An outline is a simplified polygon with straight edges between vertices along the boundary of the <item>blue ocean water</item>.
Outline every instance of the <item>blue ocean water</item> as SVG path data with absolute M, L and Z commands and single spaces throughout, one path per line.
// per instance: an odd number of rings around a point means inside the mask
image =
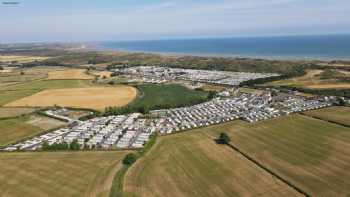
M 196 55 L 203 56 L 246 57 L 261 58 L 284 59 L 312 59 L 333 60 L 337 59 L 350 60 L 350 35 L 322 35 L 318 36 L 291 36 L 269 37 L 253 37 L 231 38 L 217 38 L 195 39 L 158 40 L 144 41 L 130 41 L 108 42 L 102 42 L 98 45 L 100 49 L 115 50 L 135 52 L 147 52 L 167 54 Z

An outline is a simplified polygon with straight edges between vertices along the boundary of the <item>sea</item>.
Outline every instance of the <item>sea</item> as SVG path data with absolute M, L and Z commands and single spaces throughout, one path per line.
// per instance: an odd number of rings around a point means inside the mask
M 348 35 L 330 35 L 286 36 L 256 37 L 241 37 L 219 38 L 178 39 L 149 40 L 127 41 L 116 41 L 100 42 L 96 45 L 98 49 L 105 50 L 109 50 L 135 52 L 141 52 L 176 55 L 212 56 L 229 57 L 254 58 L 300 60 L 350 60 L 350 34 Z

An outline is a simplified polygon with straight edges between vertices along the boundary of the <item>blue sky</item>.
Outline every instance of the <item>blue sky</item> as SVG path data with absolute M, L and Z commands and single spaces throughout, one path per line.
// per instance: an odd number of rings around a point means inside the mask
M 117 40 L 134 40 L 176 38 L 246 36 L 287 35 L 350 33 L 350 0 L 143 0 L 22 0 L 17 0 L 19 5 L 8 5 L 0 4 L 0 43 L 7 42 L 67 41 L 94 41 Z

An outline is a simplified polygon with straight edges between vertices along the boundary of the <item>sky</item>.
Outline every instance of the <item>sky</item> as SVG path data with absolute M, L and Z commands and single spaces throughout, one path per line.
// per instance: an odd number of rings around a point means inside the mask
M 0 43 L 23 42 L 65 42 L 98 41 L 141 40 L 183 38 L 224 37 L 262 36 L 281 35 L 338 34 L 350 34 L 350 0 L 142 0 L 4 0 L 0 0 Z M 3 2 L 16 1 L 17 5 L 10 5 Z

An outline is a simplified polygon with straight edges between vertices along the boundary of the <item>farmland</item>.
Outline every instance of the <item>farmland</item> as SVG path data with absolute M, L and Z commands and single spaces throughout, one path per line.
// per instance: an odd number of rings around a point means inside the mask
M 119 163 L 128 151 L 111 151 L 109 152 L 58 152 L 50 153 L 46 152 L 36 153 L 6 153 L 0 154 L 0 187 L 1 195 L 6 196 L 25 196 L 30 197 L 53 196 L 97 196 L 106 197 L 108 196 L 114 175 L 120 167 Z
M 22 118 L 17 118 L 2 120 L 0 120 L 0 146 L 6 145 L 10 143 L 13 143 L 23 138 L 37 134 L 41 132 L 43 130 L 38 127 L 28 124 L 25 122 L 29 119 L 26 117 L 20 117 Z
M 0 146 L 7 145 L 7 144 L 16 142 L 24 138 L 30 137 L 40 133 L 46 130 L 55 128 L 66 124 L 62 122 L 54 119 L 35 115 L 28 115 L 24 116 L 0 120 Z
M 8 69 L 8 72 L 0 73 L 0 88 L 4 86 L 7 86 L 20 83 L 29 82 L 35 80 L 43 79 L 47 78 L 49 72 L 52 72 L 56 70 L 60 70 L 63 68 L 57 67 L 54 68 L 50 67 L 35 67 L 33 68 L 22 69 L 20 68 L 12 68 Z
M 319 118 L 324 120 L 342 124 L 350 126 L 350 108 L 348 107 L 330 107 L 332 108 L 327 108 L 323 109 L 304 112 L 304 114 L 314 117 Z
M 33 108 L 26 108 L 18 107 L 20 108 L 14 107 L 0 107 L 0 118 L 11 117 L 19 116 L 22 115 L 34 112 L 37 109 Z
M 47 89 L 69 88 L 73 88 L 90 87 L 91 85 L 90 81 L 86 80 L 36 80 L 30 82 L 12 85 L 11 86 L 3 87 L 0 88 L 0 106 L 13 101 L 29 96 L 44 90 Z
M 350 181 L 349 183 L 350 174 L 348 170 L 350 167 L 350 154 L 349 150 L 350 142 L 350 129 L 320 120 L 301 115 L 293 115 L 252 124 L 241 121 L 237 121 L 217 126 L 209 127 L 201 130 L 217 137 L 219 132 L 227 132 L 231 138 L 233 144 L 252 157 L 278 174 L 291 182 L 308 193 L 315 196 L 345 196 L 349 195 Z
M 195 131 L 161 137 L 153 148 L 127 172 L 124 184 L 124 188 L 125 196 L 219 196 L 299 196 L 295 191 L 246 159 L 242 156 L 226 146 L 216 144 L 211 136 L 204 132 L 197 130 Z
M 59 89 L 45 90 L 31 96 L 6 104 L 6 106 L 23 106 L 40 107 L 55 106 L 53 105 L 63 106 L 83 108 L 87 108 L 91 109 L 102 110 L 108 106 L 122 106 L 126 105 L 137 97 L 137 93 L 136 89 L 130 86 L 116 86 L 114 87 L 99 87 L 81 88 Z
M 267 85 L 278 86 L 287 86 L 302 87 L 314 89 L 329 89 L 333 88 L 338 89 L 345 89 L 350 88 L 350 84 L 348 80 L 350 76 L 349 73 L 343 70 L 327 69 L 329 70 L 320 70 L 317 69 L 313 70 L 307 70 L 305 75 L 304 76 L 296 77 L 289 79 L 276 81 L 267 83 Z
M 87 74 L 87 70 L 85 69 L 63 69 L 65 70 L 52 71 L 48 73 L 48 79 L 78 79 L 82 80 L 87 79 L 94 79 L 94 76 Z
M 25 63 L 35 61 L 39 61 L 48 59 L 48 57 L 31 56 L 24 56 L 8 55 L 0 55 L 0 62 L 8 62 Z

